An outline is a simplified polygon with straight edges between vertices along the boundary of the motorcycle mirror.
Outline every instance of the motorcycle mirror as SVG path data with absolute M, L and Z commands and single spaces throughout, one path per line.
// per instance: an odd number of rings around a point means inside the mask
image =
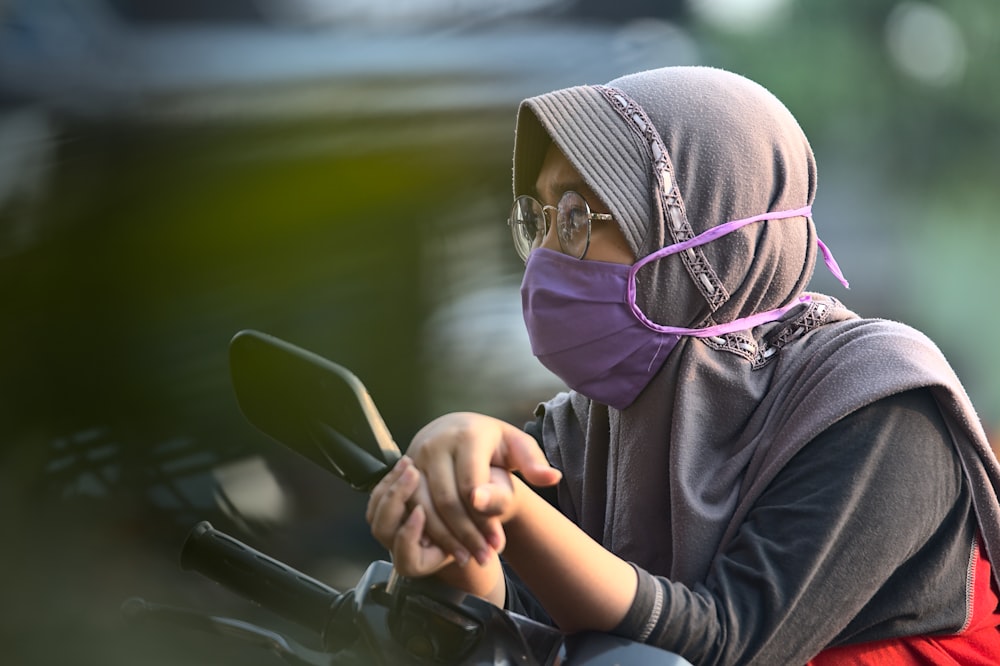
M 231 378 L 241 411 L 250 423 L 273 439 L 343 479 L 355 490 L 369 492 L 400 457 L 401 453 L 363 383 L 349 370 L 318 355 L 275 337 L 253 330 L 244 330 L 235 335 L 229 346 Z

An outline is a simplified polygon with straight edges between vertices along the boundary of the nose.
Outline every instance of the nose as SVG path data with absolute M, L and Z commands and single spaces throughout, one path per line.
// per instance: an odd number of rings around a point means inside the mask
M 549 205 L 542 208 L 546 228 L 545 233 L 541 241 L 534 247 L 542 247 L 558 251 L 561 251 L 561 245 L 558 240 L 557 207 Z

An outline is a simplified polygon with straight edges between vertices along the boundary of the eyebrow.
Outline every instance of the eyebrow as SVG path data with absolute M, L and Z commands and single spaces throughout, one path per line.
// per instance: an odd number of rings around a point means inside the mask
M 565 180 L 556 182 L 552 184 L 557 199 L 563 195 L 567 191 L 573 190 L 582 196 L 589 202 L 593 195 L 591 190 L 581 178 L 580 180 Z M 537 190 L 537 186 L 532 186 L 534 198 L 541 200 L 542 194 Z

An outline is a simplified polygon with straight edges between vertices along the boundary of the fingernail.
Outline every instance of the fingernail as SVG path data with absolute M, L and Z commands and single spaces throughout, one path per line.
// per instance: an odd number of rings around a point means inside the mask
M 484 548 L 476 551 L 475 556 L 476 560 L 479 564 L 484 566 L 488 563 L 490 556 L 490 551 Z
M 487 536 L 487 541 L 493 549 L 499 552 L 503 545 L 503 543 L 500 535 L 496 533 L 492 533 Z
M 461 549 L 457 549 L 453 554 L 460 567 L 464 567 L 468 564 L 470 557 L 469 553 L 466 551 Z

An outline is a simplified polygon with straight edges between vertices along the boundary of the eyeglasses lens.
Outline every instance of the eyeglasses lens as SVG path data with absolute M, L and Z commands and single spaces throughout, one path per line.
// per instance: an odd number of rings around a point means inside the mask
M 533 198 L 526 196 L 516 198 L 512 211 L 511 219 L 512 233 L 516 249 L 521 258 L 526 260 L 528 253 L 543 240 L 546 230 L 544 212 L 541 205 Z
M 565 254 L 579 258 L 585 253 L 588 244 L 590 220 L 590 210 L 585 200 L 577 193 L 570 191 L 564 194 L 559 203 L 557 217 L 557 227 L 561 248 Z

